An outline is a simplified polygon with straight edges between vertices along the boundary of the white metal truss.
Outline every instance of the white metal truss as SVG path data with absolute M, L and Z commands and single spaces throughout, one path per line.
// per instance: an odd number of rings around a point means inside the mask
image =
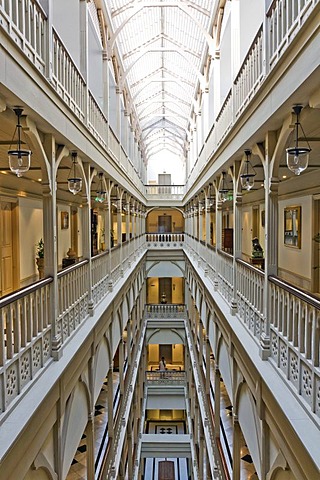
M 203 69 L 205 53 L 212 54 L 214 47 L 214 41 L 211 35 L 210 27 L 212 24 L 213 4 L 212 0 L 105 0 L 108 13 L 112 23 L 107 44 L 107 54 L 110 59 L 116 46 L 121 58 L 121 69 L 119 80 L 119 89 L 127 89 L 129 98 L 127 108 L 128 114 L 134 113 L 138 117 L 141 146 L 148 160 L 162 148 L 175 153 L 179 158 L 185 157 L 190 137 L 190 129 L 194 124 L 193 113 L 198 114 L 197 90 L 205 91 L 208 87 L 207 79 Z

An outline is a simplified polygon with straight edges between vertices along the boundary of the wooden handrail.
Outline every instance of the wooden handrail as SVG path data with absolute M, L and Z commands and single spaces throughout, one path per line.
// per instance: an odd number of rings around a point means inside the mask
M 286 291 L 292 294 L 315 308 L 320 310 L 320 301 L 318 297 L 295 286 L 294 285 L 284 281 L 278 277 L 277 276 L 269 275 L 268 280 L 272 283 L 280 287 Z
M 6 306 L 11 303 L 13 303 L 18 300 L 53 282 L 53 277 L 50 276 L 38 281 L 26 287 L 20 289 L 1 298 L 0 301 L 0 309 Z

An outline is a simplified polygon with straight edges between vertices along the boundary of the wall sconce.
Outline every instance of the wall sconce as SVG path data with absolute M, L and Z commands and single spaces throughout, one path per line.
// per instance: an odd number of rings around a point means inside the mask
M 21 141 L 22 126 L 20 123 L 20 118 L 24 109 L 18 108 L 14 108 L 13 110 L 17 116 L 17 122 L 15 130 L 11 141 L 10 148 L 8 152 L 9 166 L 11 171 L 20 177 L 29 170 L 30 166 L 31 156 L 31 150 L 23 149 L 21 148 L 22 140 Z M 12 149 L 11 146 L 16 142 L 16 149 Z M 17 140 L 14 139 L 17 131 Z
M 82 187 L 82 181 L 81 177 L 77 177 L 76 173 L 77 159 L 77 152 L 73 151 L 71 155 L 72 155 L 72 162 L 73 162 L 69 173 L 68 182 L 68 187 L 69 191 L 75 195 L 76 194 L 80 192 Z
M 220 197 L 220 201 L 223 202 L 227 201 L 228 199 L 228 194 L 229 190 L 226 185 L 225 176 L 226 176 L 226 172 L 223 171 L 222 174 L 222 183 L 221 187 L 218 192 L 219 192 Z
M 103 203 L 106 199 L 106 193 L 108 193 L 104 190 L 103 181 L 103 174 L 101 171 L 99 174 L 99 185 L 97 190 L 96 191 L 95 201 L 99 203 Z
M 251 150 L 245 150 L 246 159 L 244 164 L 243 167 L 242 173 L 240 174 L 241 184 L 242 188 L 248 191 L 251 190 L 254 185 L 254 178 L 256 174 L 256 173 L 250 161 L 251 155 Z
M 301 111 L 303 107 L 300 105 L 294 105 L 293 108 L 293 112 L 296 116 L 296 120 L 295 124 L 294 135 L 295 145 L 286 149 L 287 159 L 287 165 L 290 170 L 297 175 L 298 175 L 307 168 L 309 159 L 309 154 L 311 151 L 311 149 L 302 126 L 299 120 L 299 116 Z M 303 134 L 304 140 L 307 143 L 308 147 L 303 147 L 299 146 L 299 125 Z

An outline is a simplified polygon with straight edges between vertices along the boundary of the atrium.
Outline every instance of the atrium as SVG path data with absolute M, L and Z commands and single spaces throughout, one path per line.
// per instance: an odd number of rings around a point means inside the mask
M 320 0 L 0 0 L 0 407 L 0 480 L 320 480 Z

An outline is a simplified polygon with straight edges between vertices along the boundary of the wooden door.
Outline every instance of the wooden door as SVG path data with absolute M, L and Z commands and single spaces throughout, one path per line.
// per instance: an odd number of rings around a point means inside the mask
M 158 232 L 161 233 L 171 233 L 172 229 L 171 224 L 172 226 L 172 218 L 170 215 L 166 215 L 160 216 L 159 214 L 158 221 Z
M 159 303 L 169 303 L 168 304 L 172 303 L 172 278 L 170 277 L 159 277 Z M 165 297 L 165 302 L 163 300 L 163 294 Z
M 158 465 L 159 469 L 158 479 L 161 480 L 175 480 L 174 467 L 174 462 L 172 461 L 159 461 Z
M 0 238 L 1 260 L 1 280 L 0 284 L 1 296 L 7 295 L 12 292 L 14 288 L 13 267 L 13 238 L 12 215 L 12 204 L 9 202 L 1 202 L 0 207 Z

